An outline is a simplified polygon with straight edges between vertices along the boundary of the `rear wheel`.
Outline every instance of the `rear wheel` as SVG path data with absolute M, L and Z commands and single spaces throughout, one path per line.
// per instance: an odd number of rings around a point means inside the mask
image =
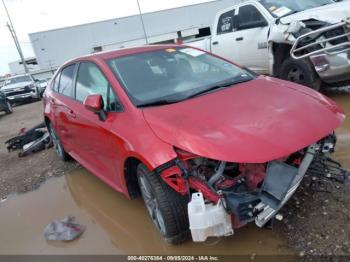
M 169 243 L 175 245 L 182 243 L 188 238 L 189 232 L 189 227 L 187 209 L 188 198 L 180 195 L 162 181 L 158 174 L 151 172 L 142 164 L 139 164 L 137 171 L 137 175 L 142 196 L 150 216 L 154 224 L 164 239 Z
M 66 151 L 65 151 L 63 146 L 57 134 L 53 128 L 51 122 L 48 126 L 49 131 L 53 144 L 54 150 L 55 150 L 58 157 L 63 161 L 67 161 L 71 158 L 70 157 Z
M 13 109 L 11 103 L 8 101 L 6 101 L 6 106 L 5 110 L 6 114 L 10 114 L 13 113 Z
M 283 79 L 303 85 L 307 86 L 315 90 L 319 90 L 321 85 L 321 81 L 310 62 L 306 60 L 297 60 L 290 57 L 284 61 L 281 67 L 280 73 L 279 77 Z

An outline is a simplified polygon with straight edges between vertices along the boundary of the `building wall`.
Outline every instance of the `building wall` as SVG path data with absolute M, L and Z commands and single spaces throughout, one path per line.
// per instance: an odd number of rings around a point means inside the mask
M 20 74 L 24 74 L 25 72 L 23 65 L 20 59 L 16 61 L 11 62 L 8 64 L 11 74 L 13 75 Z M 27 65 L 27 67 L 29 71 L 35 71 L 39 70 L 39 66 L 40 65 L 36 64 L 36 59 L 34 58 L 28 58 L 26 59 Z
M 40 69 L 56 68 L 66 61 L 75 57 L 95 52 L 97 50 L 108 50 L 145 44 L 144 34 L 139 16 L 137 15 L 76 26 L 35 33 L 29 35 Z M 154 43 L 172 41 L 177 38 L 177 31 L 181 31 L 184 37 L 198 34 L 198 29 L 202 28 L 209 27 L 213 24 L 216 13 L 226 7 L 234 5 L 238 0 L 218 0 L 212 2 L 149 13 L 143 15 L 146 30 L 150 43 Z

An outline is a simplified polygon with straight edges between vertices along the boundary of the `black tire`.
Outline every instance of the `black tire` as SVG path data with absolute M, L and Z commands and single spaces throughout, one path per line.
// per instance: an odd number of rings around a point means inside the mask
M 168 186 L 157 174 L 149 171 L 145 165 L 139 164 L 137 171 L 137 175 L 140 187 L 141 193 L 147 209 L 154 224 L 162 236 L 169 244 L 176 245 L 180 244 L 186 240 L 189 235 L 189 226 L 187 208 L 188 198 L 181 195 Z
M 71 159 L 68 153 L 65 151 L 63 146 L 57 134 L 51 124 L 50 122 L 48 125 L 48 129 L 50 134 L 51 140 L 52 140 L 54 149 L 58 157 L 63 161 L 67 161 Z
M 13 111 L 11 103 L 8 101 L 6 101 L 6 105 L 5 112 L 6 114 L 10 114 L 14 112 Z
M 307 86 L 315 90 L 319 90 L 321 86 L 321 81 L 319 77 L 315 71 L 311 63 L 307 60 L 297 60 L 290 57 L 285 60 L 282 64 L 280 71 L 279 77 L 283 79 L 303 85 Z

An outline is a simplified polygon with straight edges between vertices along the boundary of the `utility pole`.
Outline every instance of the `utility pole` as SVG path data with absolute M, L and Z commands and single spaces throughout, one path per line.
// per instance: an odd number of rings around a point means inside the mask
M 24 58 L 23 53 L 20 46 L 15 30 L 13 26 L 13 24 L 10 16 L 6 6 L 4 0 L 2 0 L 3 5 L 5 9 L 9 22 L 8 21 L 7 26 L 10 32 L 13 39 L 18 52 L 22 63 L 24 68 L 25 73 L 29 73 L 29 71 Z
M 139 5 L 139 0 L 137 0 L 137 3 L 139 11 L 140 18 L 143 29 L 144 34 L 146 43 L 147 45 L 149 44 L 147 35 L 144 22 L 143 17 L 141 10 L 140 3 Z

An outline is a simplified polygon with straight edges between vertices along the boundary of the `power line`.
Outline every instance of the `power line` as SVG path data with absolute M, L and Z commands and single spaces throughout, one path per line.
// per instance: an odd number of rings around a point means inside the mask
M 23 64 L 25 73 L 29 73 L 29 71 L 25 61 L 21 47 L 16 34 L 15 30 L 13 26 L 13 24 L 4 0 L 2 0 L 3 5 L 5 9 L 9 22 L 8 21 L 7 26 L 10 32 L 13 39 L 18 52 L 22 63 Z
M 149 44 L 147 35 L 145 26 L 142 13 L 141 10 L 140 3 L 139 5 L 139 0 L 137 0 L 138 10 L 139 8 L 139 13 L 141 21 L 141 23 L 142 25 L 145 38 L 146 44 Z

